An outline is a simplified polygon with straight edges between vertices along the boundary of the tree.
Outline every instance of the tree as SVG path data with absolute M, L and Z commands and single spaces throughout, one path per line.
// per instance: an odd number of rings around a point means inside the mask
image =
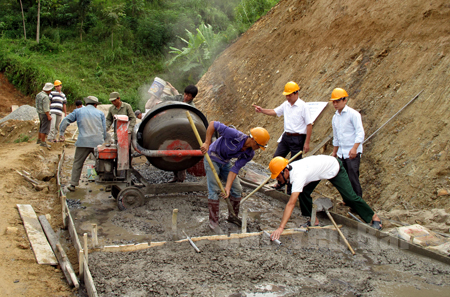
M 25 41 L 26 39 L 26 34 L 25 21 L 23 8 L 22 1 L 20 0 L 21 11 L 22 15 L 23 22 L 24 36 Z
M 111 29 L 111 47 L 113 48 L 114 42 L 113 44 L 114 35 L 114 31 L 120 28 L 121 27 L 120 20 L 121 18 L 125 16 L 124 10 L 124 6 L 123 4 L 119 4 L 111 7 L 107 7 L 104 11 L 106 18 L 106 22 L 109 26 Z
M 37 43 L 39 43 L 40 27 L 40 0 L 38 0 L 38 5 L 37 22 L 37 28 L 36 39 Z

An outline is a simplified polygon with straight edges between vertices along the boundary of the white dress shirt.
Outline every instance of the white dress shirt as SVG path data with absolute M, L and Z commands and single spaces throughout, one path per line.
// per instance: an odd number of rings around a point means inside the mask
M 299 97 L 292 106 L 287 100 L 282 104 L 274 109 L 278 117 L 284 115 L 284 131 L 291 133 L 307 134 L 307 125 L 312 124 L 311 118 L 308 105 L 302 100 Z
M 332 118 L 333 138 L 333 146 L 338 146 L 339 148 L 337 154 L 338 157 L 345 159 L 349 158 L 349 152 L 355 143 L 360 143 L 357 149 L 357 153 L 363 153 L 363 148 L 362 144 L 365 136 L 360 113 L 346 105 L 343 109 L 340 114 L 337 110 Z

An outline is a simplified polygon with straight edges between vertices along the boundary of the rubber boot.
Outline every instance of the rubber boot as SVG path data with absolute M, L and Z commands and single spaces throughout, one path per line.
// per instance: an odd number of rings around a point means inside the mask
M 209 226 L 212 230 L 216 230 L 216 229 L 219 225 L 218 220 L 219 222 L 219 205 L 220 201 L 218 200 L 216 200 L 208 199 L 209 217 Z
M 226 220 L 237 225 L 241 225 L 242 224 L 235 219 L 238 217 L 240 206 L 241 197 L 234 197 L 230 196 L 229 198 L 234 212 L 236 216 L 236 218 L 232 216 L 232 215 L 229 211 L 228 219 Z

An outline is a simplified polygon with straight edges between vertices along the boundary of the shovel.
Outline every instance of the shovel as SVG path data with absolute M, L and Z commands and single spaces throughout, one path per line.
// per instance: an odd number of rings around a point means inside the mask
M 242 226 L 242 221 L 237 217 L 229 200 L 229 199 L 222 198 L 226 201 L 228 208 L 229 212 L 231 215 L 230 221 L 240 227 Z M 211 168 L 217 183 L 219 186 L 223 194 L 227 194 L 213 165 L 208 153 L 207 154 L 206 152 L 205 157 L 209 164 L 210 168 Z M 186 111 L 186 114 L 200 146 L 204 145 L 202 141 L 194 122 L 193 121 L 189 111 Z
M 329 219 L 330 219 L 334 226 L 337 231 L 353 255 L 355 255 L 354 251 L 346 239 L 344 235 L 338 227 L 336 223 L 331 215 L 328 210 L 328 209 L 332 207 L 332 203 L 330 199 L 326 198 L 319 198 L 314 201 L 314 203 L 317 207 L 316 211 L 325 211 Z M 315 218 L 313 222 L 311 218 L 312 225 L 313 224 L 315 223 Z M 315 216 L 315 213 L 312 214 Z

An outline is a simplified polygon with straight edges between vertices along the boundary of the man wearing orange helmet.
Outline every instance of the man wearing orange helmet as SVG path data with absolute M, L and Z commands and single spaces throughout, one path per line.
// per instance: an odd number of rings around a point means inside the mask
M 299 196 L 301 211 L 303 216 L 311 217 L 312 207 L 312 201 L 311 194 L 322 179 L 329 180 L 339 192 L 342 197 L 345 204 L 355 210 L 360 217 L 367 223 L 371 223 L 371 226 L 376 229 L 381 230 L 382 226 L 381 220 L 378 216 L 363 199 L 354 192 L 346 171 L 341 161 L 337 158 L 331 156 L 321 155 L 311 156 L 290 164 L 287 159 L 280 157 L 276 157 L 272 159 L 269 165 L 272 179 L 276 178 L 280 184 L 288 183 L 292 184 L 292 193 L 288 202 L 286 205 L 280 225 L 271 235 L 271 239 L 275 240 L 279 238 L 293 211 Z M 309 226 L 313 223 L 316 225 L 320 224 L 316 217 L 316 222 L 307 222 Z
M 50 114 L 52 118 L 50 128 L 51 126 L 50 132 L 48 136 L 48 141 L 53 142 L 57 142 L 57 137 L 60 125 L 63 115 L 67 117 L 66 106 L 67 102 L 66 95 L 61 91 L 62 87 L 62 82 L 59 80 L 55 80 L 54 84 L 55 90 L 49 94 L 50 104 Z
M 282 104 L 274 109 L 265 109 L 253 104 L 257 113 L 261 113 L 272 116 L 284 116 L 284 132 L 278 145 L 276 152 L 274 153 L 274 157 L 279 156 L 286 157 L 290 151 L 292 157 L 300 151 L 303 151 L 303 154 L 309 152 L 309 146 L 312 129 L 312 122 L 308 106 L 304 101 L 299 98 L 298 92 L 300 88 L 297 83 L 291 81 L 286 84 L 284 90 L 283 95 L 285 95 L 287 100 Z M 296 160 L 298 160 L 302 158 L 301 154 Z M 290 195 L 290 188 L 288 184 L 288 192 Z M 277 188 L 281 188 L 278 184 Z
M 360 160 L 363 149 L 362 144 L 365 136 L 360 113 L 346 105 L 348 100 L 348 94 L 344 89 L 336 88 L 332 92 L 330 101 L 331 101 L 336 111 L 332 119 L 333 135 L 333 149 L 332 156 L 337 157 L 342 161 L 343 165 L 346 170 L 353 188 L 353 189 L 358 196 L 362 197 L 362 191 L 359 179 L 359 172 Z
M 220 194 L 221 190 L 215 179 L 214 174 L 207 161 L 204 162 L 206 172 L 208 189 L 209 227 L 214 230 L 218 227 L 219 213 L 219 195 L 222 195 L 225 199 L 229 199 L 234 211 L 237 217 L 239 212 L 240 202 L 242 194 L 242 189 L 239 179 L 237 176 L 241 168 L 254 157 L 256 150 L 260 148 L 264 151 L 269 141 L 270 136 L 266 129 L 259 127 L 254 128 L 250 130 L 250 135 L 247 135 L 237 130 L 227 126 L 217 121 L 211 121 L 206 131 L 206 138 L 204 144 L 200 147 L 203 154 L 208 153 L 210 157 L 216 172 L 222 180 L 226 180 L 225 190 L 226 195 Z M 212 138 L 216 130 L 221 136 L 212 143 Z M 232 166 L 231 159 L 237 159 Z M 231 217 L 231 213 L 227 219 L 232 222 Z

